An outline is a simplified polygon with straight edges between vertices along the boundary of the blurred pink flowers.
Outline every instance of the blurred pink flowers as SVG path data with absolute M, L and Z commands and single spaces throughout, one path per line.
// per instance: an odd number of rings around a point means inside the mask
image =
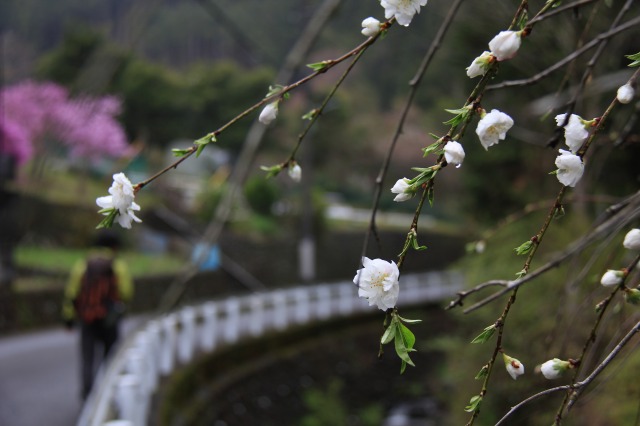
M 105 156 L 120 157 L 129 153 L 129 146 L 124 130 L 114 117 L 120 112 L 120 100 L 111 96 L 96 98 L 70 98 L 67 90 L 57 84 L 48 82 L 42 83 L 26 81 L 3 89 L 0 93 L 4 104 L 4 115 L 0 121 L 0 152 L 15 156 L 19 165 L 28 161 L 47 140 L 56 140 L 68 149 L 70 157 L 96 160 Z

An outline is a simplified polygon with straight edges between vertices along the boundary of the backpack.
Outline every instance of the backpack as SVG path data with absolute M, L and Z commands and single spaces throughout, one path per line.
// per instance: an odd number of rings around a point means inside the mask
M 113 259 L 108 257 L 93 257 L 88 259 L 84 274 L 81 279 L 81 286 L 77 297 L 74 301 L 74 306 L 79 319 L 85 323 L 92 323 L 99 320 L 107 320 L 108 318 L 115 323 L 114 314 L 119 304 L 119 300 L 117 284 L 117 278 L 114 272 L 113 265 Z

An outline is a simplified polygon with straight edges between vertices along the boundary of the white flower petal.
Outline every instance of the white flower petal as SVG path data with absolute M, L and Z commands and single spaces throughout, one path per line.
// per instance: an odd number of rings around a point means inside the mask
M 456 167 L 460 167 L 465 158 L 465 154 L 464 150 L 462 146 L 459 142 L 455 141 L 449 141 L 444 147 L 444 151 L 445 159 L 449 164 L 456 165 Z
M 279 101 L 275 101 L 265 106 L 261 113 L 259 117 L 260 122 L 266 125 L 270 124 L 277 117 L 278 111 L 278 105 Z

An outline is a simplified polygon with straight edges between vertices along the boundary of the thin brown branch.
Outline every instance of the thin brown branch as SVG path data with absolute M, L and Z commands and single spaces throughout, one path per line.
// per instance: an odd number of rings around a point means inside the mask
M 583 380 L 572 385 L 565 385 L 551 388 L 535 394 L 527 398 L 511 408 L 494 426 L 498 426 L 502 424 L 516 411 L 525 405 L 544 396 L 555 392 L 579 390 L 589 385 L 615 358 L 619 353 L 640 330 L 640 322 L 639 320 L 620 341 L 601 363 L 592 371 L 590 375 Z

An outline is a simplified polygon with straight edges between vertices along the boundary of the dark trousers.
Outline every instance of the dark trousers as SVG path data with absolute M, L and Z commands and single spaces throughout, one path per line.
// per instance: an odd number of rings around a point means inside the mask
M 80 327 L 81 336 L 80 340 L 81 348 L 81 357 L 82 397 L 86 398 L 91 390 L 96 372 L 101 362 L 105 360 L 118 338 L 118 323 L 106 325 L 103 320 L 98 320 L 91 323 L 82 323 Z

